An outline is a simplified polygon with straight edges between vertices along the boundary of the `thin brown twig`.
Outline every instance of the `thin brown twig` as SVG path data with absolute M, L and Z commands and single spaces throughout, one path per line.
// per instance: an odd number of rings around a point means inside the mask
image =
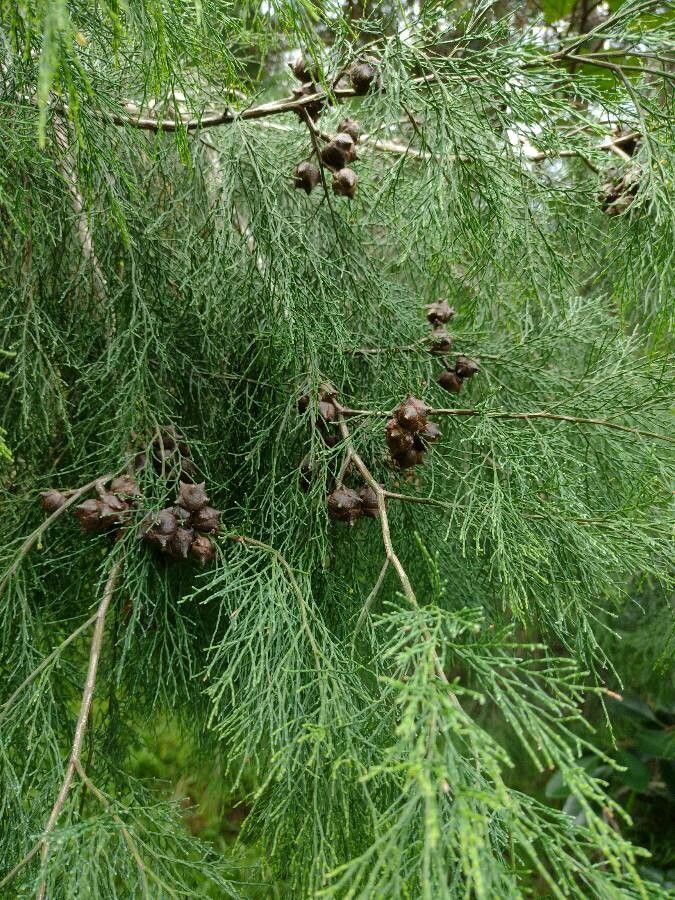
M 122 560 L 119 560 L 113 567 L 104 587 L 103 597 L 96 613 L 96 626 L 91 645 L 89 667 L 69 761 L 65 777 L 45 828 L 44 835 L 18 863 L 0 880 L 0 889 L 11 882 L 14 878 L 34 857 L 42 849 L 44 867 L 48 850 L 48 833 L 53 830 L 69 792 L 77 765 L 91 705 L 103 635 L 105 615 L 113 595 L 117 579 L 121 570 Z M 46 885 L 43 879 L 38 890 L 38 900 L 44 900 Z
M 195 131 L 240 121 L 255 120 L 290 112 L 300 113 L 310 105 L 318 101 L 334 104 L 338 101 L 358 96 L 352 88 L 336 88 L 329 92 L 319 89 L 314 93 L 300 97 L 292 96 L 250 107 L 241 111 L 235 111 L 229 108 L 217 113 L 190 119 L 159 119 L 151 117 L 111 115 L 111 119 L 116 125 L 136 127 L 142 130 L 171 132 L 180 129 Z M 419 85 L 431 83 L 437 79 L 435 73 L 411 79 L 410 85 Z
M 113 566 L 104 587 L 102 599 L 97 612 L 96 621 L 90 651 L 88 670 L 68 764 L 61 788 L 52 809 L 44 830 L 44 834 L 40 841 L 42 868 L 46 865 L 49 854 L 49 835 L 53 830 L 61 814 L 70 790 L 78 763 L 93 699 L 99 660 L 101 654 L 105 625 L 105 617 L 113 596 L 122 567 L 121 557 Z M 46 888 L 44 877 L 37 892 L 37 900 L 44 900 Z
M 202 130 L 226 124 L 231 124 L 237 121 L 255 120 L 290 112 L 301 112 L 310 104 L 323 100 L 330 102 L 334 98 L 338 100 L 356 96 L 355 91 L 349 87 L 334 90 L 331 95 L 322 90 L 299 98 L 289 97 L 251 107 L 238 112 L 228 108 L 221 112 L 187 120 L 161 119 L 140 116 L 136 118 L 113 115 L 111 120 L 118 125 L 135 127 L 143 130 L 172 132 L 182 128 L 188 131 Z
M 624 425 L 609 420 L 552 413 L 544 411 L 521 412 L 489 411 L 472 408 L 461 409 L 455 408 L 430 408 L 427 414 L 432 415 L 465 417 L 482 416 L 489 418 L 511 420 L 549 420 L 562 422 L 570 424 L 591 425 L 631 434 L 642 437 L 675 443 L 675 438 L 668 435 Z M 356 409 L 339 406 L 341 413 L 347 416 L 363 416 L 387 418 L 393 416 L 393 410 L 385 411 L 362 409 Z
M 352 455 L 350 450 L 348 450 L 343 459 L 340 468 L 336 477 L 335 484 L 338 488 L 342 486 L 344 478 L 352 462 Z
M 357 636 L 384 582 L 389 566 L 390 562 L 389 558 L 385 556 L 386 557 L 377 580 L 374 586 L 366 599 L 354 629 L 352 637 L 352 651 L 354 650 Z
M 59 168 L 68 188 L 71 199 L 71 203 L 76 219 L 78 236 L 84 257 L 91 267 L 92 271 L 94 293 L 99 304 L 105 309 L 107 301 L 107 282 L 95 250 L 92 231 L 88 218 L 83 197 L 79 187 L 75 170 L 75 162 L 69 146 L 68 131 L 66 121 L 60 113 L 56 113 L 54 120 L 54 131 L 57 145 L 62 152 L 63 156 L 59 163 Z M 110 310 L 112 317 L 112 322 L 114 327 L 114 310 Z
M 81 487 L 70 492 L 66 492 L 70 495 L 64 504 L 52 513 L 27 537 L 21 546 L 12 564 L 0 582 L 0 598 L 4 592 L 9 582 L 18 569 L 23 559 L 51 525 L 77 501 L 80 497 L 100 484 L 104 484 L 112 479 L 114 475 L 110 474 L 95 479 Z

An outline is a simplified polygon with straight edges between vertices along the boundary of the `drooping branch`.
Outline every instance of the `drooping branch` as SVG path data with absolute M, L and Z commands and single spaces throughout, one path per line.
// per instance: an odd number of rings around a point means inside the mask
M 343 413 L 338 405 L 338 425 L 348 454 L 365 482 L 375 494 L 377 500 L 382 537 L 386 558 L 395 570 L 407 601 L 415 608 L 419 609 L 419 604 L 408 575 L 393 547 L 387 508 L 387 492 L 380 483 L 376 480 L 355 448 Z M 434 665 L 438 678 L 446 684 L 449 684 L 440 659 L 434 648 Z M 379 584 L 375 586 L 368 599 L 372 602 L 387 571 L 383 568 L 378 579 Z M 453 691 L 448 691 L 452 702 L 461 710 L 461 706 Z M 425 632 L 425 638 L 430 641 L 430 635 Z
M 96 786 L 88 776 L 79 759 L 75 760 L 75 767 L 78 775 L 86 789 L 97 798 L 106 811 L 110 812 L 113 820 L 119 826 L 121 834 L 138 868 L 142 883 L 143 889 L 143 895 L 146 899 L 150 896 L 147 878 L 147 870 L 138 850 L 132 839 L 128 830 L 124 825 L 122 820 L 116 813 L 112 812 L 110 805 L 106 797 Z M 159 882 L 163 887 L 167 887 L 163 882 Z
M 373 491 L 376 495 L 383 541 L 386 557 L 395 569 L 407 600 L 414 606 L 418 606 L 417 599 L 408 576 L 392 544 L 386 501 L 386 493 L 383 487 L 373 476 L 363 460 L 354 447 L 348 427 L 343 414 L 339 412 L 338 422 L 341 435 L 351 459 L 365 482 Z
M 112 599 L 122 567 L 122 558 L 113 565 L 104 587 L 102 599 L 97 611 L 94 632 L 90 649 L 89 664 L 69 760 L 64 779 L 44 830 L 44 836 L 40 842 L 41 850 L 42 868 L 46 865 L 49 853 L 49 835 L 56 825 L 67 799 L 80 758 L 84 737 L 89 719 L 94 694 L 97 673 L 102 647 L 106 615 Z M 43 900 L 47 886 L 43 879 L 38 890 L 37 900 Z
M 26 687 L 28 687 L 64 650 L 97 620 L 98 611 L 91 616 L 58 645 L 21 683 L 3 704 L 0 708 L 0 724 L 4 720 L 17 699 Z
M 308 610 L 304 596 L 295 576 L 293 569 L 283 555 L 275 547 L 250 537 L 236 534 L 227 536 L 234 542 L 258 548 L 273 556 L 285 572 L 292 590 L 298 602 L 303 628 L 310 644 L 318 673 L 320 674 L 322 669 L 321 660 L 321 653 L 309 623 Z
M 62 153 L 62 157 L 59 162 L 60 171 L 67 185 L 73 211 L 76 218 L 78 238 L 81 245 L 84 258 L 91 267 L 92 273 L 94 294 L 99 304 L 105 308 L 107 293 L 107 284 L 106 279 L 94 248 L 93 235 L 86 211 L 84 200 L 80 191 L 75 170 L 75 163 L 70 150 L 67 123 L 60 113 L 56 113 L 54 117 L 54 130 L 56 142 Z M 115 315 L 112 309 L 111 314 Z
M 113 565 L 104 588 L 102 598 L 95 616 L 95 626 L 90 649 L 89 664 L 69 759 L 64 778 L 44 829 L 44 835 L 31 849 L 0 881 L 0 888 L 10 883 L 17 874 L 41 851 L 43 869 L 47 861 L 49 852 L 49 836 L 56 825 L 71 789 L 75 773 L 80 762 L 82 746 L 91 710 L 99 661 L 102 647 L 106 615 L 112 599 L 122 567 L 122 558 Z M 46 883 L 42 879 L 37 895 L 37 900 L 45 900 Z
M 434 416 L 447 416 L 466 417 L 483 416 L 487 418 L 506 420 L 548 420 L 579 425 L 587 425 L 614 430 L 650 439 L 665 441 L 671 443 L 675 443 L 675 437 L 668 435 L 628 426 L 609 420 L 552 413 L 545 411 L 519 412 L 495 411 L 488 411 L 472 408 L 463 409 L 455 408 L 429 408 L 428 414 Z M 365 409 L 354 409 L 346 407 L 341 407 L 341 412 L 347 416 L 359 416 L 388 418 L 393 415 L 393 410 L 384 411 Z

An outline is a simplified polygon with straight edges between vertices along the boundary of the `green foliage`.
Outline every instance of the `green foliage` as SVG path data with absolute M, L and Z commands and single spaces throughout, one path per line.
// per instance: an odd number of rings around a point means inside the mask
M 673 17 L 650 3 L 617 3 L 598 26 L 580 21 L 578 4 L 546 4 L 542 15 L 507 3 L 499 16 L 490 4 L 343 8 L 335 4 L 85 3 L 63 0 L 0 5 L 0 345 L 6 348 L 1 422 L 14 458 L 0 441 L 0 679 L 0 893 L 54 897 L 271 896 L 357 898 L 666 897 L 672 860 L 650 831 L 646 807 L 655 796 L 667 811 L 672 777 L 672 591 L 673 201 Z M 223 522 L 213 566 L 168 565 L 137 538 L 143 518 L 173 501 L 179 474 L 155 471 L 145 449 L 170 424 L 183 433 Z M 237 848 L 185 827 L 179 804 L 151 783 L 145 766 L 154 729 L 168 721 L 218 788 L 250 805 Z M 146 464 L 137 474 L 143 498 L 117 539 L 82 534 L 68 511 L 46 522 L 36 498 L 46 488 L 70 489 L 128 469 L 140 451 Z M 332 195 L 329 176 L 309 195 L 293 189 L 292 169 L 349 113 L 362 124 L 354 201 Z M 383 435 L 386 417 L 408 392 L 426 400 L 444 434 L 412 475 L 391 468 Z M 386 520 L 364 519 L 353 528 L 327 520 L 325 499 L 348 452 L 389 492 Z M 274 106 L 294 85 L 285 64 L 301 47 L 315 64 L 326 104 L 317 135 L 298 111 Z M 70 784 L 69 763 L 95 638 L 94 615 L 107 595 L 112 599 L 105 617 L 92 704 Z M 424 306 L 440 295 L 457 309 L 449 358 L 431 354 Z M 350 412 L 329 448 L 316 427 L 318 388 L 328 380 Z M 364 53 L 376 58 L 382 88 L 357 99 L 336 77 Z M 458 352 L 479 359 L 481 369 L 456 398 L 440 389 L 435 377 Z M 603 185 L 629 177 L 636 188 L 619 216 L 602 211 Z M 639 137 L 631 157 L 615 132 L 619 126 Z M 345 482 L 358 490 L 364 476 L 352 464 Z M 49 816 L 65 783 L 68 787 L 52 827 Z

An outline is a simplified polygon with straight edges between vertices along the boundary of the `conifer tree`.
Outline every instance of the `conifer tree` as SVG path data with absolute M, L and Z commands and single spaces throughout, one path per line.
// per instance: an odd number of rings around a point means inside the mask
M 0 896 L 48 898 L 218 897 L 459 898 L 666 896 L 645 870 L 647 851 L 630 840 L 630 818 L 587 760 L 613 771 L 618 763 L 592 725 L 611 721 L 623 689 L 617 619 L 649 593 L 659 611 L 638 621 L 665 674 L 672 671 L 672 620 L 665 600 L 672 571 L 672 379 L 675 18 L 668 5 L 652 2 L 375 4 L 171 2 L 86 3 L 75 0 L 3 0 L 0 12 L 0 304 L 4 444 L 0 444 Z M 133 772 L 142 734 L 169 719 L 251 807 L 241 837 L 259 862 L 219 852 L 186 831 L 178 808 Z M 553 772 L 566 787 L 575 814 L 541 792 Z

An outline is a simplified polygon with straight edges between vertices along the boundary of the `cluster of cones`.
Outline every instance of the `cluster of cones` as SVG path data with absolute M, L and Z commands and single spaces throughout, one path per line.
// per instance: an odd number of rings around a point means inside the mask
M 455 309 L 449 305 L 445 298 L 441 298 L 426 306 L 427 319 L 432 327 L 431 353 L 446 354 L 452 349 L 453 341 L 445 326 L 455 315 Z M 479 365 L 473 360 L 463 355 L 459 355 L 453 367 L 446 366 L 437 378 L 437 383 L 445 390 L 451 393 L 459 393 L 464 380 L 471 378 L 479 372 Z
M 215 548 L 208 535 L 217 533 L 220 522 L 220 513 L 209 505 L 204 482 L 197 484 L 187 480 L 195 469 L 188 446 L 173 428 L 166 428 L 159 431 L 147 450 L 135 456 L 134 465 L 137 471 L 150 464 L 162 478 L 181 478 L 175 504 L 161 510 L 156 514 L 147 514 L 140 525 L 140 537 L 164 556 L 180 560 L 191 558 L 203 565 L 215 559 Z M 91 497 L 74 507 L 73 513 L 86 534 L 110 534 L 118 538 L 122 530 L 138 520 L 142 492 L 135 477 L 129 473 L 115 477 L 105 488 L 105 479 L 96 484 L 96 497 Z M 42 493 L 42 508 L 50 515 L 62 508 L 72 493 L 50 489 Z
M 332 190 L 335 195 L 354 198 L 358 185 L 358 176 L 350 166 L 357 158 L 356 147 L 360 134 L 360 126 L 354 119 L 347 117 L 340 122 L 337 133 L 325 145 L 320 153 L 320 164 L 332 172 Z M 375 61 L 367 59 L 353 63 L 346 75 L 355 94 L 362 95 L 380 84 Z M 311 96 L 319 91 L 316 83 L 318 76 L 314 66 L 300 56 L 289 67 L 301 84 L 292 91 L 297 99 Z M 308 160 L 299 163 L 294 172 L 294 186 L 309 194 L 321 181 L 321 172 L 318 166 Z M 304 103 L 303 108 L 312 121 L 316 121 L 323 111 L 325 100 L 321 98 Z
M 84 532 L 91 534 L 100 534 L 108 532 L 116 532 L 128 522 L 140 496 L 140 490 L 135 479 L 128 475 L 122 475 L 112 480 L 107 491 L 101 486 L 97 492 L 99 497 L 88 499 L 74 508 L 73 512 Z M 49 514 L 58 510 L 66 503 L 68 495 L 57 490 L 51 489 L 42 493 L 42 508 Z
M 213 560 L 215 556 L 215 547 L 207 535 L 218 532 L 220 521 L 220 512 L 207 504 L 209 500 L 205 488 L 205 482 L 194 484 L 180 482 L 175 504 L 161 510 L 155 515 L 147 515 L 141 526 L 141 535 L 144 541 L 161 554 L 177 560 L 186 560 L 190 557 L 203 565 Z
M 445 326 L 454 316 L 456 312 L 454 308 L 450 306 L 445 298 L 441 298 L 426 307 L 427 313 L 426 312 L 427 319 L 432 327 L 432 333 L 430 350 L 433 353 L 443 354 L 448 352 L 452 349 L 453 341 Z
M 353 118 L 345 118 L 340 123 L 336 135 L 327 142 L 320 153 L 321 164 L 332 171 L 332 190 L 335 195 L 354 198 L 358 184 L 358 176 L 348 164 L 357 160 L 356 145 L 360 135 L 360 126 Z M 309 161 L 303 161 L 295 168 L 294 182 L 296 189 L 303 189 L 308 195 L 318 185 L 321 179 L 320 168 Z
M 429 444 L 435 442 L 441 435 L 441 431 L 435 423 L 428 420 L 429 408 L 421 401 L 410 395 L 396 409 L 393 416 L 387 423 L 385 429 L 386 440 L 393 463 L 401 469 L 407 469 L 422 464 Z
M 611 167 L 606 174 L 607 179 L 602 186 L 599 199 L 602 209 L 607 215 L 614 216 L 619 215 L 627 210 L 631 206 L 637 195 L 642 177 L 642 173 L 639 165 L 632 165 L 622 172 L 615 167 Z
M 338 420 L 338 408 L 335 404 L 337 397 L 337 391 L 332 385 L 324 384 L 319 388 L 317 410 L 317 417 L 312 424 L 319 433 L 326 447 L 333 448 L 339 441 L 339 435 L 336 428 L 336 424 Z M 310 400 L 309 395 L 302 395 L 297 402 L 298 411 L 301 415 L 305 413 L 309 407 Z

